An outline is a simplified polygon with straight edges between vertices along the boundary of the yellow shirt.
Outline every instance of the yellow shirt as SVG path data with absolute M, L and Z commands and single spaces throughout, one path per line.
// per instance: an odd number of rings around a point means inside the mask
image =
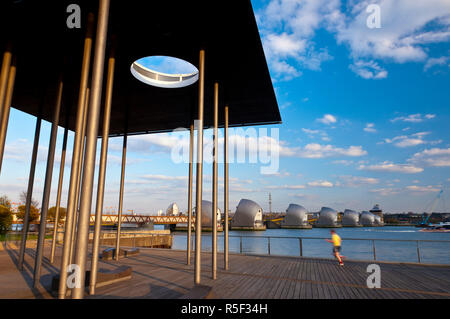
M 332 234 L 331 240 L 332 240 L 334 246 L 336 247 L 341 246 L 341 240 L 340 236 L 336 234 Z

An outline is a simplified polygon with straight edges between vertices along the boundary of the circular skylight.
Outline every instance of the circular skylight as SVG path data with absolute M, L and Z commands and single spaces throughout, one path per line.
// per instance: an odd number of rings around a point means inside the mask
M 194 83 L 198 80 L 198 70 L 195 66 L 188 62 L 179 58 L 164 56 L 151 56 L 142 58 L 134 62 L 131 66 L 131 72 L 133 76 L 142 82 L 153 86 L 165 88 L 179 88 L 188 86 Z

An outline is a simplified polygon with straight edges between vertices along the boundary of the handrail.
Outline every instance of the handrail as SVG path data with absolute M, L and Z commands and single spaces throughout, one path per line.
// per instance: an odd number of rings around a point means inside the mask
M 271 256 L 271 239 L 295 239 L 299 241 L 299 256 L 303 258 L 303 240 L 320 240 L 329 239 L 329 237 L 312 237 L 290 236 L 260 236 L 238 235 L 230 235 L 229 238 L 239 238 L 239 251 L 241 255 L 243 252 L 243 243 L 242 239 L 244 238 L 263 239 L 267 240 L 267 254 Z M 419 243 L 449 243 L 450 245 L 450 240 L 433 240 L 419 239 L 415 240 L 403 239 L 369 238 L 341 238 L 342 240 L 355 241 L 365 241 L 372 242 L 373 260 L 377 260 L 376 248 L 375 241 L 394 242 L 415 242 L 417 251 L 417 262 L 421 264 L 420 247 Z M 171 234 L 174 236 L 179 236 L 186 237 L 182 234 Z M 211 234 L 202 234 L 202 236 L 208 236 Z M 222 234 L 217 237 L 224 237 Z
M 450 243 L 450 240 L 427 240 L 421 239 L 417 240 L 413 239 L 408 240 L 406 239 L 395 239 L 375 238 L 340 238 L 343 240 L 362 240 L 369 241 L 373 240 L 378 241 L 389 241 L 412 242 L 445 242 Z M 247 238 L 263 238 L 268 239 L 266 238 L 287 239 L 330 239 L 330 237 L 314 237 L 292 236 L 258 236 L 238 235 L 229 235 L 228 238 L 240 238 L 238 237 Z M 175 236 L 184 236 L 186 235 L 180 234 L 172 234 Z M 209 236 L 209 234 L 202 233 L 202 236 Z M 223 237 L 223 235 L 218 235 L 218 237 Z

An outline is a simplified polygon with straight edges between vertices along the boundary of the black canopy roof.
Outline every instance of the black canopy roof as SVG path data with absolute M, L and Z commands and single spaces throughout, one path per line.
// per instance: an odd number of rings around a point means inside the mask
M 199 49 L 205 49 L 205 100 L 204 123 L 205 128 L 212 126 L 213 83 L 218 80 L 220 87 L 220 108 L 227 104 L 230 108 L 230 126 L 282 123 L 250 0 L 213 1 L 209 0 L 181 1 L 175 0 L 153 1 L 131 0 L 111 0 L 108 36 L 115 35 L 117 40 L 116 65 L 110 134 L 121 136 L 127 123 L 129 134 L 164 132 L 181 127 L 189 127 L 191 119 L 197 118 L 198 88 L 197 83 L 185 88 L 168 89 L 149 86 L 132 77 L 130 69 L 133 62 L 145 56 L 166 55 L 183 59 L 198 67 Z M 0 6 L 0 45 L 6 45 L 8 39 L 12 41 L 14 53 L 17 57 L 17 74 L 12 106 L 37 117 L 40 109 L 43 119 L 51 121 L 53 107 L 55 103 L 58 76 L 63 69 L 65 90 L 60 125 L 65 126 L 65 117 L 69 114 L 68 128 L 74 130 L 80 77 L 84 37 L 88 12 L 92 12 L 97 16 L 98 1 L 89 0 L 21 0 L 2 0 Z M 69 15 L 66 11 L 69 4 L 79 4 L 83 20 L 81 29 L 68 29 L 66 22 Z M 223 115 L 221 111 L 218 124 L 223 127 Z

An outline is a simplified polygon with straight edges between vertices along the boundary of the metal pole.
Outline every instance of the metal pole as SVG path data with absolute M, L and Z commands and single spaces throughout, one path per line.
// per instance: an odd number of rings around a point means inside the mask
M 201 221 L 202 205 L 203 163 L 203 122 L 204 100 L 204 76 L 205 54 L 205 50 L 200 50 L 199 55 L 199 93 L 198 116 L 198 122 L 199 124 L 197 137 L 197 154 L 196 187 L 196 206 L 195 231 L 196 235 L 195 240 L 196 240 L 195 257 L 195 284 L 200 284 L 201 274 L 201 239 L 202 225 Z
M 119 199 L 118 220 L 118 225 L 117 230 L 116 243 L 115 260 L 117 261 L 119 260 L 120 248 L 120 237 L 121 227 L 123 208 L 124 185 L 125 173 L 126 160 L 127 140 L 127 132 L 126 130 L 123 140 L 122 164 L 121 171 L 121 177 L 120 192 Z
M 12 53 L 11 43 L 8 43 L 5 51 L 3 55 L 2 68 L 1 66 L 0 77 L 0 116 L 3 112 L 4 108 L 4 101 L 7 88 L 8 81 L 8 77 L 10 70 L 11 63 L 12 57 Z
M 299 243 L 300 253 L 300 257 L 304 256 L 303 255 L 303 249 L 302 238 L 299 238 Z
M 375 242 L 376 241 L 372 240 L 373 246 L 373 252 L 374 260 L 376 260 L 376 253 Z
M 76 235 L 79 212 L 80 194 L 81 183 L 81 179 L 83 167 L 83 158 L 84 160 L 86 134 L 87 118 L 89 106 L 89 97 L 90 91 L 89 86 L 86 90 L 83 118 L 81 144 L 80 148 L 78 165 L 77 176 L 77 182 L 75 200 L 75 213 L 72 225 L 72 233 L 70 250 L 69 257 L 69 261 L 73 264 L 73 253 L 75 249 L 76 241 Z
M 243 249 L 242 240 L 242 236 L 240 236 L 240 252 L 242 255 Z
M 41 270 L 43 254 L 47 220 L 47 215 L 48 211 L 51 188 L 52 177 L 54 162 L 55 151 L 60 113 L 63 89 L 63 81 L 61 75 L 59 82 L 57 97 L 54 111 L 51 131 L 48 154 L 44 190 L 41 209 L 40 227 L 36 252 L 34 274 L 33 281 L 34 289 L 39 285 Z
M 76 287 L 73 289 L 72 298 L 77 299 L 82 299 L 84 295 L 84 289 L 86 261 L 88 245 L 90 212 L 91 210 L 96 151 L 101 98 L 107 33 L 110 0 L 99 0 L 99 11 L 95 49 L 91 87 L 91 92 L 89 112 L 87 129 L 84 167 L 81 194 L 81 200 L 77 236 L 77 243 L 75 253 L 75 264 L 78 265 L 80 272 L 80 281 L 83 287 Z
M 266 237 L 268 238 L 268 255 L 272 254 L 271 253 L 270 248 L 270 237 Z
M 62 188 L 64 173 L 66 153 L 68 134 L 68 120 L 66 120 L 66 126 L 64 132 L 62 151 L 61 156 L 60 171 L 58 185 L 56 204 L 55 218 L 54 225 L 53 233 L 51 250 L 50 261 L 52 264 L 54 261 L 54 257 L 55 253 L 57 236 L 58 228 L 58 224 L 60 212 L 60 207 Z
M 3 109 L 1 115 L 0 138 L 0 170 L 1 172 L 5 144 L 8 124 L 9 120 L 10 110 L 13 93 L 16 73 L 16 62 L 14 58 L 10 67 L 6 92 L 5 100 L 3 105 Z
M 212 279 L 217 279 L 217 225 L 218 193 L 218 180 L 217 176 L 218 172 L 218 116 L 219 84 L 215 82 L 214 87 L 214 127 L 214 134 L 213 163 L 213 174 L 212 197 L 212 204 L 213 208 L 212 213 L 213 214 L 212 219 Z
M 193 154 L 194 132 L 194 125 L 195 124 L 191 123 L 190 128 L 190 137 L 189 170 L 188 193 L 188 212 L 187 235 L 187 265 L 190 265 L 191 253 L 191 247 L 192 225 L 192 197 L 193 175 Z
M 82 129 L 85 107 L 85 97 L 88 80 L 91 52 L 94 20 L 94 16 L 91 12 L 88 17 L 87 31 L 84 44 L 84 52 L 82 66 L 77 112 L 76 119 L 75 134 L 73 150 L 71 171 L 68 196 L 66 220 L 65 227 L 63 253 L 61 263 L 59 288 L 58 291 L 58 299 L 64 299 L 66 291 L 67 269 L 69 262 L 69 256 L 72 243 L 72 231 L 77 203 L 76 198 L 76 190 L 78 182 L 78 168 L 80 160 L 79 156 L 81 149 L 81 143 L 83 139 L 83 134 Z
M 420 252 L 419 245 L 419 241 L 417 241 L 417 249 L 418 263 L 421 263 Z
M 228 160 L 229 162 L 228 155 L 228 132 L 229 118 L 228 114 L 229 109 L 228 104 L 225 108 L 224 131 L 224 212 L 225 216 L 224 231 L 224 266 L 225 270 L 229 270 L 229 218 L 228 214 L 229 208 L 229 165 Z
M 98 265 L 99 248 L 101 231 L 105 182 L 107 162 L 108 139 L 110 126 L 110 118 L 113 88 L 115 64 L 115 54 L 114 47 L 111 51 L 108 63 L 108 69 L 105 102 L 103 128 L 102 141 L 99 174 L 97 196 L 95 223 L 92 258 L 91 265 L 90 283 L 89 290 L 91 295 L 95 295 L 95 289 L 97 277 Z
M 28 183 L 26 205 L 25 210 L 25 214 L 23 222 L 22 234 L 20 250 L 18 260 L 18 266 L 19 270 L 23 271 L 23 265 L 24 257 L 26 246 L 27 235 L 29 226 L 29 218 L 31 206 L 33 188 L 34 184 L 35 173 L 38 151 L 41 123 L 42 122 L 40 114 L 36 122 L 35 135 L 30 168 L 29 179 Z

